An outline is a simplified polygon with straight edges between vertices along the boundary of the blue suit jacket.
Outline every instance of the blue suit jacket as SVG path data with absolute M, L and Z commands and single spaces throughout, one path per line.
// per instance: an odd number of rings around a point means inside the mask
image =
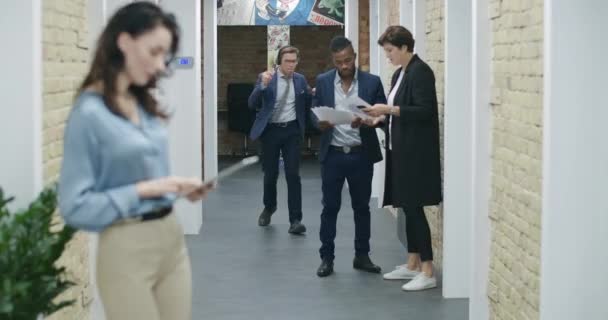
M 249 98 L 248 103 L 249 109 L 258 110 L 255 121 L 250 132 L 250 139 L 255 140 L 261 136 L 272 117 L 277 97 L 277 84 L 278 74 L 276 72 L 266 88 L 262 89 L 261 75 L 259 76 L 255 87 Z M 295 96 L 296 119 L 302 135 L 304 135 L 307 114 L 310 109 L 311 98 L 306 80 L 304 76 L 298 73 L 294 73 L 292 79 L 294 84 Z
M 363 71 L 358 70 L 358 97 L 372 105 L 379 103 L 386 104 L 386 99 L 383 87 L 379 77 Z M 336 68 L 325 73 L 318 75 L 316 81 L 316 92 L 313 98 L 312 107 L 325 106 L 335 108 L 335 91 L 334 82 L 336 74 Z M 360 134 L 363 148 L 372 162 L 378 162 L 382 160 L 382 155 L 375 128 L 364 126 L 360 126 Z M 321 137 L 319 157 L 321 162 L 324 162 L 332 140 L 334 128 L 324 131 Z M 311 112 L 313 123 L 317 124 L 318 120 Z

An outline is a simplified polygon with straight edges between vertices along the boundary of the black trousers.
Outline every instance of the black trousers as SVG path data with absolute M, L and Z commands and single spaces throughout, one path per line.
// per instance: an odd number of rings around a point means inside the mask
M 269 209 L 277 208 L 277 182 L 279 174 L 279 158 L 282 153 L 284 164 L 284 170 L 287 184 L 288 194 L 288 200 L 289 220 L 291 224 L 302 219 L 301 179 L 299 174 L 300 160 L 300 148 L 302 139 L 299 127 L 296 121 L 292 121 L 286 126 L 277 126 L 269 123 L 261 137 L 262 149 L 263 153 L 262 160 L 262 164 L 264 175 L 264 189 L 263 202 L 265 207 Z
M 432 261 L 433 257 L 431 235 L 429 226 L 423 207 L 405 207 L 407 208 L 402 208 L 405 213 L 406 219 L 406 233 L 408 249 L 408 253 L 415 253 L 420 254 L 421 261 Z
M 368 255 L 370 248 L 370 209 L 369 205 L 373 173 L 373 164 L 363 152 L 357 152 L 346 154 L 330 149 L 325 160 L 321 166 L 323 205 L 321 216 L 320 233 L 321 247 L 319 251 L 321 259 L 333 261 L 335 257 L 335 242 L 337 217 L 341 207 L 341 199 L 344 182 L 348 182 L 351 204 L 354 213 L 355 235 L 354 244 L 356 257 Z

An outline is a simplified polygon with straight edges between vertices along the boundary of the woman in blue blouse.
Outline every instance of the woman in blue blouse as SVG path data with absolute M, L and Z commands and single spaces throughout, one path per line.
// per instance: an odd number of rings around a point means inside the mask
M 107 319 L 191 319 L 191 284 L 190 263 L 181 228 L 172 212 L 173 201 L 182 196 L 193 202 L 202 199 L 213 186 L 204 186 L 199 177 L 176 177 L 169 174 L 166 116 L 159 107 L 150 90 L 155 87 L 156 81 L 166 70 L 167 64 L 177 51 L 179 39 L 179 30 L 174 17 L 164 12 L 157 6 L 148 2 L 134 2 L 118 10 L 108 23 L 100 37 L 90 71 L 82 84 L 67 123 L 64 140 L 64 156 L 59 185 L 60 209 L 67 224 L 83 230 L 100 232 L 97 265 L 97 281 Z

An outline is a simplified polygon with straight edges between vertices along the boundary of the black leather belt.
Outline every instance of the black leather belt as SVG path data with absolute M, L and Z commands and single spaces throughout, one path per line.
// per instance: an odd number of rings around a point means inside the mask
M 147 212 L 141 215 L 141 221 L 146 221 L 159 219 L 164 217 L 168 215 L 172 212 L 172 207 L 165 207 L 167 208 L 163 208 L 156 210 Z
M 283 122 L 277 122 L 269 123 L 272 125 L 278 127 L 284 128 L 290 125 L 291 124 L 296 122 L 296 120 L 291 120 L 293 121 Z
M 353 153 L 357 153 L 362 151 L 363 149 L 364 148 L 360 145 L 356 146 L 338 146 L 330 145 L 330 149 L 333 150 L 346 154 Z

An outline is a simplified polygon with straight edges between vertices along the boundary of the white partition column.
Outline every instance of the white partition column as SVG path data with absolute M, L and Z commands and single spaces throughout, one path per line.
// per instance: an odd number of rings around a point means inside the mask
M 382 49 L 377 45 L 377 38 L 381 35 L 380 26 L 380 19 L 379 15 L 380 9 L 380 0 L 369 0 L 369 37 L 370 45 L 369 43 L 370 57 L 370 73 L 378 75 L 380 70 L 380 54 L 382 53 Z
M 490 95 L 491 69 L 491 55 L 490 22 L 488 10 L 490 0 L 472 0 L 472 53 L 470 57 L 472 69 L 472 79 L 471 94 L 473 111 L 472 116 L 472 136 L 473 142 L 472 157 L 473 191 L 470 195 L 473 215 L 470 221 L 472 226 L 471 239 L 472 258 L 470 271 L 469 320 L 489 320 L 489 310 L 487 290 L 489 271 L 490 233 L 489 207 L 490 185 L 491 116 Z
M 346 1 L 345 4 L 345 17 L 344 30 L 345 36 L 350 40 L 355 51 L 358 53 L 359 43 L 359 5 L 358 1 Z
M 424 60 L 426 56 L 426 0 L 413 0 L 413 28 L 412 32 L 415 40 L 415 52 Z
M 471 1 L 445 1 L 445 99 L 444 132 L 444 187 L 443 270 L 443 295 L 447 298 L 463 298 L 469 296 L 470 278 L 470 242 L 472 212 L 473 176 L 472 169 L 473 143 L 472 128 L 473 114 L 471 96 L 471 83 L 472 61 L 462 57 L 470 57 L 472 48 L 471 9 Z
M 217 95 L 217 76 L 218 72 L 217 65 L 217 1 L 203 1 L 204 8 L 203 9 L 204 14 L 203 21 L 204 25 L 203 29 L 204 53 L 204 84 L 203 112 L 204 116 L 203 130 L 204 148 L 203 152 L 204 156 L 204 177 L 208 178 L 217 175 L 218 169 L 218 136 Z M 196 44 L 200 46 L 200 41 Z
M 370 28 L 369 32 L 370 68 L 370 73 L 381 76 L 382 60 L 385 59 L 383 50 L 377 45 L 377 40 L 384 30 L 383 28 L 382 19 L 386 19 L 382 14 L 382 7 L 384 7 L 384 1 L 378 0 L 369 0 L 369 22 Z M 384 160 L 375 164 L 374 165 L 374 173 L 372 181 L 372 193 L 371 197 L 378 199 L 378 207 L 382 206 L 383 193 L 385 177 L 385 169 Z M 382 142 L 384 139 L 384 133 L 381 129 L 377 129 L 378 138 Z M 384 150 L 382 150 L 383 154 L 384 157 Z
M 175 111 L 169 123 L 171 173 L 180 176 L 193 176 L 202 177 L 202 124 L 201 65 L 201 2 L 189 0 L 162 0 L 161 4 L 165 10 L 175 14 L 181 29 L 181 37 L 179 57 L 190 58 L 193 63 L 186 68 L 177 68 L 171 77 L 163 81 L 162 87 L 167 104 Z M 175 208 L 178 217 L 186 234 L 197 234 L 202 224 L 202 207 L 200 203 L 191 203 L 187 201 L 177 201 Z
M 401 25 L 406 28 L 411 32 L 413 31 L 414 19 L 414 0 L 401 0 L 400 3 L 399 10 L 400 16 L 399 16 Z
M 0 119 L 0 145 L 3 149 L 0 168 L 0 185 L 7 196 L 13 196 L 17 199 L 9 206 L 12 210 L 26 207 L 37 195 L 43 187 L 42 128 L 42 25 L 41 19 L 42 7 L 41 0 L 22 0 L 3 5 L 0 22 L 0 34 L 6 43 L 10 43 L 10 48 L 0 51 L 0 56 L 4 62 L 3 71 L 0 75 L 0 100 L 2 104 L 3 115 Z
M 542 228 L 541 247 L 540 320 L 608 319 L 607 289 L 608 279 L 608 255 L 605 250 L 608 239 L 608 205 L 606 201 L 608 173 L 608 146 L 605 141 L 608 136 L 608 97 L 605 93 L 606 87 L 608 44 L 603 40 L 608 29 L 608 2 L 601 0 L 592 0 L 581 2 L 566 0 L 546 0 L 544 4 L 545 15 L 544 26 L 544 82 Z M 590 272 L 571 272 L 586 269 Z

